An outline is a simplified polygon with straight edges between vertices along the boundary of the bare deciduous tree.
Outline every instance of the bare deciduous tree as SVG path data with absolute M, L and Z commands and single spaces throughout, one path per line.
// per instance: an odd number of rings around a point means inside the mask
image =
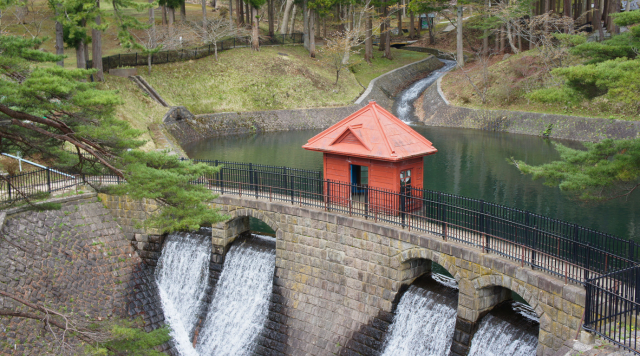
M 245 29 L 235 26 L 228 18 L 221 16 L 215 16 L 205 21 L 201 27 L 199 24 L 192 23 L 191 29 L 194 34 L 204 43 L 213 45 L 214 49 L 215 60 L 218 61 L 217 51 L 218 53 L 217 42 L 227 37 L 243 36 L 247 34 Z

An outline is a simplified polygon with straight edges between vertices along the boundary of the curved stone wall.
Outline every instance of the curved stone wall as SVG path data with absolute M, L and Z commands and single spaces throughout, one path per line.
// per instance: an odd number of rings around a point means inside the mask
M 342 107 L 263 111 L 193 115 L 184 107 L 171 108 L 163 119 L 164 128 L 175 138 L 179 144 L 183 144 L 213 137 L 250 133 L 314 129 L 325 129 L 348 116 L 367 104 L 369 100 L 374 100 L 387 109 L 391 110 L 394 97 L 408 85 L 422 78 L 443 65 L 435 56 L 430 56 L 425 59 L 402 67 L 381 76 L 373 80 L 363 95 L 352 105 Z
M 640 137 L 640 121 L 626 121 L 548 114 L 499 110 L 482 110 L 453 106 L 444 99 L 437 85 L 431 85 L 414 104 L 419 121 L 429 126 L 456 127 L 513 133 L 581 141 L 597 141 L 608 138 L 615 139 L 628 139 Z

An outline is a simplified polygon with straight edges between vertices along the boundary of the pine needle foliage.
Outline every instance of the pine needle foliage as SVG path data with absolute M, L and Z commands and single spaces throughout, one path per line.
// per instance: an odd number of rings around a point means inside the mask
M 203 225 L 211 225 L 226 219 L 216 211 L 207 205 L 216 197 L 203 185 L 195 185 L 191 183 L 199 180 L 204 176 L 211 176 L 219 171 L 219 167 L 213 167 L 202 163 L 194 164 L 189 161 L 183 161 L 176 156 L 170 156 L 163 152 L 151 152 L 131 151 L 124 155 L 121 164 L 127 167 L 125 174 L 126 184 L 110 188 L 116 194 L 126 194 L 130 197 L 137 200 L 145 198 L 154 199 L 162 205 L 161 211 L 146 218 L 143 226 L 158 229 L 163 233 L 174 231 L 190 231 L 199 229 Z
M 113 174 L 125 179 L 127 183 L 114 189 L 118 194 L 126 194 L 135 199 L 156 199 L 160 205 L 160 210 L 146 221 L 145 225 L 165 232 L 196 229 L 205 224 L 215 223 L 223 219 L 216 211 L 209 209 L 208 204 L 215 196 L 202 185 L 189 184 L 204 175 L 216 173 L 218 169 L 202 164 L 193 164 L 189 161 L 181 162 L 178 158 L 169 156 L 164 152 L 145 153 L 137 150 L 145 142 L 139 139 L 142 132 L 134 129 L 125 121 L 117 119 L 114 114 L 116 107 L 121 101 L 114 91 L 102 90 L 97 83 L 88 82 L 87 77 L 95 70 L 65 69 L 57 66 L 47 67 L 33 64 L 58 61 L 61 57 L 36 49 L 43 43 L 42 39 L 28 39 L 12 36 L 0 36 L 0 151 L 12 153 L 20 150 L 25 158 L 36 156 L 51 167 L 78 174 Z
M 585 143 L 586 150 L 573 149 L 558 143 L 554 144 L 560 155 L 560 160 L 537 166 L 528 165 L 522 161 L 511 160 L 524 174 L 530 174 L 533 179 L 544 179 L 546 185 L 557 186 L 563 191 L 569 193 L 579 200 L 586 201 L 599 201 L 620 198 L 627 198 L 640 187 L 640 139 L 626 140 L 614 140 L 609 139 L 596 143 Z

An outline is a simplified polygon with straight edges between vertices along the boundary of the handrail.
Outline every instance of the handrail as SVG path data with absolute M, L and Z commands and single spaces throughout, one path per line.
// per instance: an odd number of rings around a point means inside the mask
M 2 155 L 12 158 L 17 159 L 20 161 L 23 161 L 34 166 L 41 168 L 46 169 L 59 174 L 75 179 L 76 177 L 45 166 L 36 163 L 20 157 L 5 153 L 2 153 Z

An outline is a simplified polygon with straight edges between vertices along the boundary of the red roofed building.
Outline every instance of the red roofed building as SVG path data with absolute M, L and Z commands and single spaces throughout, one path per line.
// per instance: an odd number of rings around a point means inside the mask
M 397 192 L 405 192 L 407 187 L 422 189 L 423 183 L 423 157 L 438 152 L 431 142 L 373 101 L 366 106 L 312 138 L 302 148 L 323 153 L 324 179 L 361 186 L 361 188 L 351 188 L 351 194 L 365 193 L 363 188 L 369 187 Z M 341 199 L 347 198 L 347 192 L 339 193 Z M 330 195 L 336 197 L 337 191 Z

